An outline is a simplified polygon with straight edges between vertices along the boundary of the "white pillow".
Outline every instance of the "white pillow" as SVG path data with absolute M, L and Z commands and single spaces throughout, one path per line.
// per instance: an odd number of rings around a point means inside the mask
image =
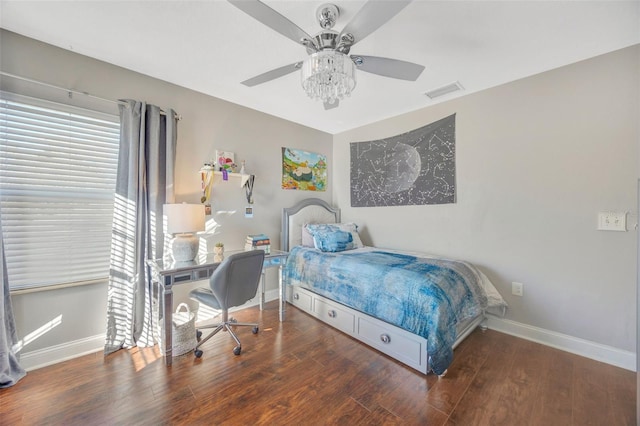
M 308 224 L 304 224 L 302 228 L 302 238 L 301 245 L 305 247 L 311 247 L 311 248 L 315 247 L 313 237 L 307 228 Z

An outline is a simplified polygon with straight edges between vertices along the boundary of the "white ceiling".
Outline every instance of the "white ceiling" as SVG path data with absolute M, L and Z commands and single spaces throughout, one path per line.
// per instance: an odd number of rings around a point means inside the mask
M 253 19 L 224 0 L 178 1 L 28 1 L 0 0 L 0 26 L 11 31 L 238 104 L 333 134 L 441 102 L 635 44 L 640 43 L 640 1 L 437 1 L 415 0 L 388 22 L 352 48 L 351 53 L 387 57 L 419 63 L 427 67 L 417 81 L 409 82 L 358 72 L 357 86 L 351 97 L 343 100 L 338 108 L 325 112 L 322 103 L 306 98 L 297 72 L 250 89 L 239 82 L 267 71 L 306 58 L 306 49 Z M 314 11 L 326 1 L 269 1 L 263 1 L 313 36 L 320 30 Z M 334 29 L 340 31 L 365 2 L 337 0 L 341 15 Z M 424 92 L 459 80 L 465 90 L 433 100 L 425 96 Z

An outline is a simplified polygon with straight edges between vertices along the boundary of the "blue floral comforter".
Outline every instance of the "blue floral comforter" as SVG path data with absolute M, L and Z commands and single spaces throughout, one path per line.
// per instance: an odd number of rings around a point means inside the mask
M 371 249 L 361 249 L 328 254 L 315 249 L 299 246 L 293 248 L 284 267 L 283 278 L 288 285 L 297 285 L 311 290 L 321 295 L 423 337 L 427 340 L 427 350 L 430 368 L 437 374 L 441 374 L 447 369 L 453 358 L 453 344 L 456 338 L 456 327 L 458 323 L 481 314 L 487 308 L 487 297 L 482 287 L 479 274 L 472 265 L 465 262 L 423 257 Z

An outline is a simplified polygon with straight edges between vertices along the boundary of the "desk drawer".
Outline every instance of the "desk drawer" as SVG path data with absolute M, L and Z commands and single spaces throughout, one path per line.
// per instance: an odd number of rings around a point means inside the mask
M 188 282 L 193 281 L 196 279 L 194 277 L 195 273 L 193 272 L 181 272 L 183 273 L 178 273 L 174 274 L 170 277 L 166 277 L 174 284 L 177 284 L 183 282 Z
M 314 298 L 313 311 L 316 316 L 323 321 L 340 330 L 347 333 L 352 334 L 354 333 L 355 319 L 354 315 L 336 304 L 335 304 Z

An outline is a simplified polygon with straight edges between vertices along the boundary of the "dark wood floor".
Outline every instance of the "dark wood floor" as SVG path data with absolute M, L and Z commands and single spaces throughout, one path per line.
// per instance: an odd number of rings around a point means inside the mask
M 166 368 L 156 348 L 122 350 L 105 358 L 98 353 L 33 371 L 14 387 L 0 391 L 0 425 L 93 425 L 226 424 L 321 425 L 325 424 L 364 425 L 396 424 L 437 425 L 635 425 L 636 378 L 635 373 L 493 331 L 475 331 L 455 351 L 454 361 L 445 377 L 423 376 L 321 323 L 289 305 L 285 323 L 278 323 L 277 303 L 270 303 L 264 312 L 252 308 L 233 314 L 240 321 L 259 321 L 261 332 L 253 336 L 249 328 L 239 330 L 244 352 L 239 356 L 232 355 L 233 341 L 225 332 L 203 345 L 204 357 L 196 360 L 191 353 L 176 358 L 172 367 Z

